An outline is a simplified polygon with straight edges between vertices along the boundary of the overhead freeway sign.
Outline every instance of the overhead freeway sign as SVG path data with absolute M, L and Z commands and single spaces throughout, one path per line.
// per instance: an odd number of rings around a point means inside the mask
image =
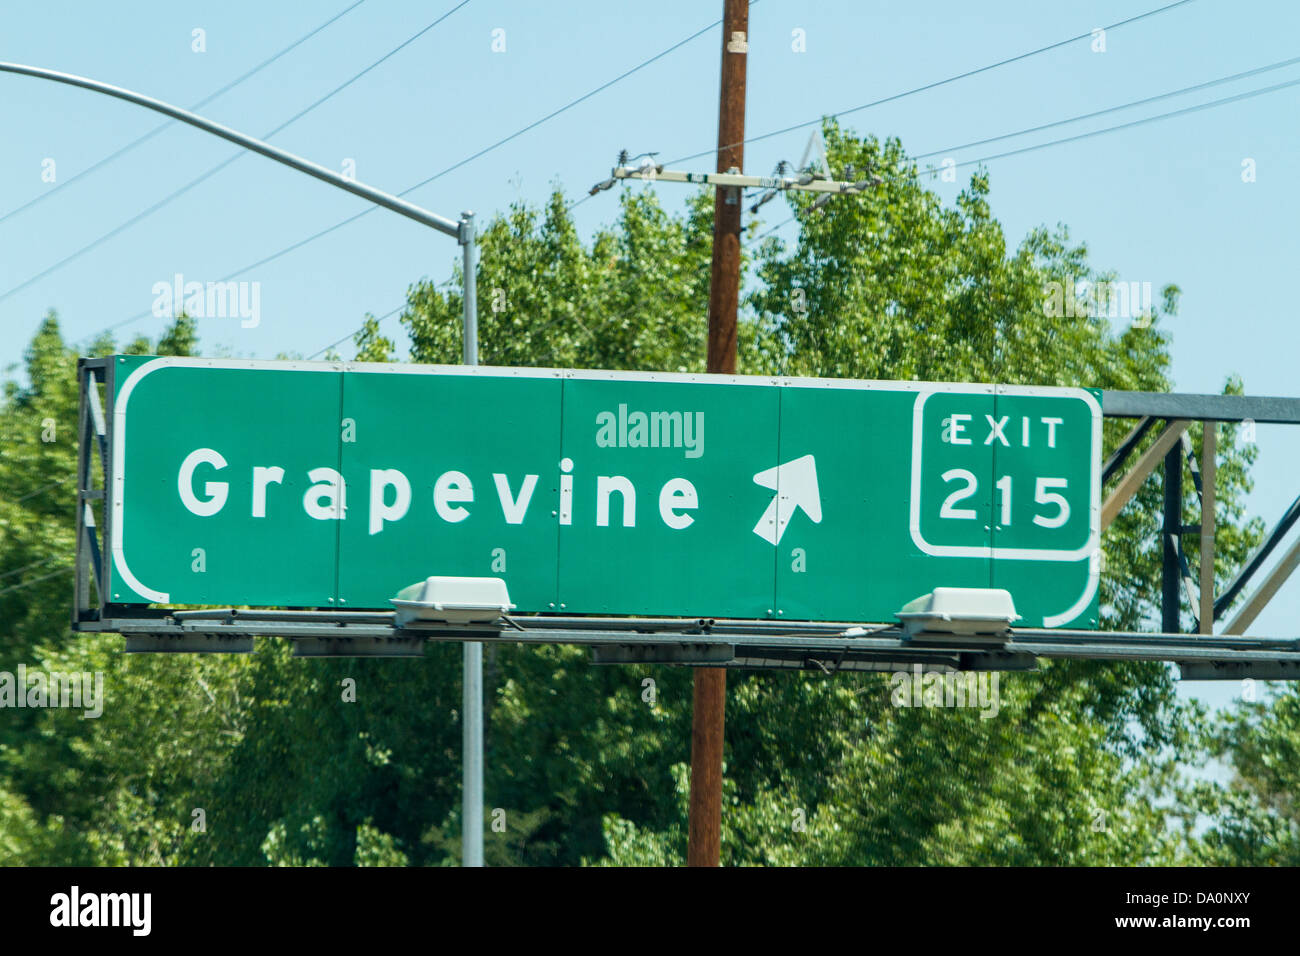
M 1101 411 L 1098 393 L 1083 389 L 559 370 L 220 360 L 117 356 L 109 380 L 108 601 L 121 604 L 230 604 L 282 607 L 384 608 L 399 588 L 430 575 L 500 576 L 520 611 L 610 615 L 667 615 L 798 620 L 885 621 L 911 599 L 938 586 L 1007 588 L 1027 626 L 1096 627 L 1099 560 Z

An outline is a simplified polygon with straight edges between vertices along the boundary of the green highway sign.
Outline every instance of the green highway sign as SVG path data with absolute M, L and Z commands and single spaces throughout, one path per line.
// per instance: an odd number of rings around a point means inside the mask
M 560 370 L 122 357 L 113 360 L 109 438 L 109 602 L 383 609 L 400 588 L 431 575 L 502 577 L 519 612 L 888 622 L 906 602 L 938 586 L 1006 588 L 1026 626 L 1096 627 L 1099 565 L 1101 411 L 1098 393 L 1084 389 Z

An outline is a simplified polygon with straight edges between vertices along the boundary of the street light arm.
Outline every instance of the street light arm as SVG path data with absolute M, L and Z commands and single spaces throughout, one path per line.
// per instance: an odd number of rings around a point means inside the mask
M 205 131 L 379 205 L 403 216 L 463 241 L 461 225 L 383 191 L 345 177 L 329 169 L 171 104 L 125 89 L 84 77 L 27 65 L 0 61 L 0 71 L 50 80 L 108 95 L 152 110 Z
M 477 263 L 476 231 L 472 212 L 464 212 L 459 222 L 444 218 L 382 191 L 347 178 L 331 170 L 178 107 L 150 97 L 81 76 L 19 64 L 0 62 L 0 71 L 55 81 L 115 97 L 144 107 L 217 136 L 457 239 L 463 252 L 464 362 L 468 365 L 478 365 L 476 267 Z M 463 863 L 472 866 L 483 866 L 483 773 L 482 643 L 468 642 L 464 645 L 463 688 L 464 779 L 463 784 Z

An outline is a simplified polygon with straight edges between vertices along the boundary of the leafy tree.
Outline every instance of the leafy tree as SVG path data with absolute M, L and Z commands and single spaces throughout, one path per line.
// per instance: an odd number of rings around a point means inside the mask
M 728 704 L 729 777 L 736 790 L 724 852 L 732 862 L 1145 862 L 1170 859 L 1176 848 L 1156 800 L 1180 789 L 1175 762 L 1195 754 L 1199 709 L 1178 702 L 1167 666 L 1055 663 L 1035 675 L 1005 674 L 1008 701 L 998 719 L 986 723 L 970 712 L 900 710 L 883 704 L 882 679 L 866 677 L 853 700 L 811 696 L 823 677 L 744 676 Z M 1156 310 L 1117 334 L 1101 316 L 1050 317 L 1044 303 L 1047 289 L 1114 278 L 1089 267 L 1085 247 L 1071 244 L 1066 229 L 1036 230 L 1013 252 L 990 213 L 988 176 L 978 172 L 951 209 L 925 188 L 897 142 L 854 138 L 828 123 L 825 133 L 833 168 L 902 171 L 855 201 L 832 204 L 816 215 L 799 195 L 790 200 L 801 218 L 798 244 L 789 252 L 775 239 L 760 249 L 749 368 L 800 375 L 999 382 L 1167 391 L 1168 339 Z M 1158 487 L 1148 484 L 1107 534 L 1103 600 L 1104 626 L 1133 629 L 1154 618 L 1159 562 Z M 1221 449 L 1218 574 L 1224 577 L 1259 539 L 1259 525 L 1240 522 L 1253 449 L 1238 449 L 1225 429 Z M 642 821 L 606 820 L 607 837 L 657 860 L 678 859 L 683 849 L 681 827 L 670 825 L 654 850 Z M 794 685 L 796 703 L 769 736 L 761 735 L 762 719 L 747 706 L 751 694 L 767 708 L 780 691 Z M 812 759 L 822 774 L 786 766 L 786 754 Z M 795 810 L 810 821 L 802 837 L 789 824 Z M 1121 423 L 1107 423 L 1108 448 L 1122 437 Z M 1168 288 L 1164 305 L 1172 313 L 1178 290 Z
M 517 202 L 505 215 L 493 219 L 480 234 L 481 261 L 478 276 L 480 361 L 491 365 L 703 371 L 707 328 L 707 304 L 712 235 L 712 206 L 699 196 L 681 219 L 666 214 L 652 192 L 623 192 L 618 228 L 599 230 L 587 248 L 581 243 L 562 194 L 557 191 L 542 212 Z M 410 336 L 412 361 L 458 364 L 462 355 L 460 273 L 446 293 L 426 281 L 411 288 L 402 321 Z M 363 356 L 387 358 L 370 328 L 357 340 Z
M 65 345 L 52 312 L 39 328 L 26 354 L 26 382 L 7 381 L 0 410 L 0 439 L 7 453 L 0 460 L 0 670 L 14 673 L 19 663 L 34 671 L 100 674 L 103 679 L 103 714 L 85 718 L 82 711 L 53 708 L 6 709 L 0 729 L 0 812 L 4 812 L 1 845 L 12 862 L 88 865 L 171 863 L 194 833 L 191 827 L 208 777 L 218 772 L 224 755 L 239 732 L 237 664 L 219 659 L 123 656 L 117 636 L 71 635 L 67 625 L 73 548 L 78 400 L 75 351 Z M 138 339 L 126 347 L 135 353 L 181 354 L 194 343 L 194 322 L 182 315 L 157 344 Z M 111 354 L 114 343 L 105 337 L 92 345 L 92 354 Z
M 1212 730 L 1210 752 L 1233 770 L 1228 786 L 1203 781 L 1189 807 L 1196 820 L 1209 824 L 1195 844 L 1195 860 L 1212 865 L 1300 866 L 1300 713 L 1300 693 L 1290 684 L 1258 701 L 1242 701 Z
M 98 721 L 56 710 L 8 711 L 0 728 L 0 862 L 393 865 L 455 865 L 460 845 L 460 650 L 432 643 L 421 661 L 293 659 L 285 642 L 261 642 L 252 656 L 123 656 L 118 638 L 69 635 L 65 625 L 74 500 L 75 359 L 51 315 L 31 344 L 24 383 L 7 385 L 0 423 L 0 601 L 0 661 L 104 673 L 109 702 Z M 1235 831 L 1198 844 L 1184 821 L 1203 794 L 1184 795 L 1179 762 L 1196 758 L 1203 713 L 1178 701 L 1165 666 L 1065 663 L 999 676 L 998 712 L 897 707 L 888 675 L 732 672 L 729 681 L 723 851 L 728 864 L 1119 863 L 1273 859 L 1292 809 L 1266 804 L 1290 780 L 1272 770 L 1285 717 L 1264 709 L 1230 736 L 1242 777 Z M 887 172 L 879 188 L 815 211 L 792 194 L 801 232 L 792 247 L 768 240 L 745 263 L 747 299 L 739 366 L 750 373 L 1005 382 L 1157 390 L 1170 388 L 1168 341 L 1177 288 L 1144 320 L 1117 331 L 1103 317 L 1047 315 L 1047 289 L 1106 279 L 1063 227 L 1036 230 L 1012 250 L 991 212 L 989 177 L 978 172 L 952 208 L 941 204 L 896 142 L 857 138 L 829 123 L 825 133 L 832 166 Z M 672 864 L 684 859 L 692 672 L 665 666 L 593 666 L 582 648 L 491 644 L 485 655 L 487 818 L 502 810 L 507 830 L 486 834 L 491 864 Z M 481 355 L 486 364 L 702 371 L 713 205 L 700 193 L 680 216 L 665 212 L 651 191 L 625 191 L 616 223 L 582 242 L 559 191 L 541 210 L 518 203 L 483 229 L 478 284 Z M 1106 627 L 1137 628 L 1156 620 L 1159 485 L 1150 482 L 1109 530 L 1102 596 Z M 416 362 L 460 361 L 460 277 L 447 286 L 412 285 L 402 320 Z M 1221 429 L 1218 567 L 1224 577 L 1258 539 L 1259 526 L 1241 520 L 1252 452 Z M 194 325 L 183 319 L 156 343 L 136 339 L 127 351 L 187 354 L 196 348 Z M 370 317 L 355 341 L 359 359 L 390 362 L 398 349 Z M 59 423 L 59 442 L 40 441 L 46 418 Z M 1107 422 L 1106 448 L 1121 440 L 1124 424 Z

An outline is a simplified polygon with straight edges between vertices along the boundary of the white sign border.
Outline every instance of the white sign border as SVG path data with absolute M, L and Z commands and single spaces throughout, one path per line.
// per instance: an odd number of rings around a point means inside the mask
M 1026 386 L 993 386 L 958 385 L 932 388 L 918 394 L 913 408 L 913 433 L 909 528 L 914 545 L 930 556 L 963 557 L 977 557 L 1008 560 L 1079 561 L 1098 550 L 1101 536 L 1100 465 L 1102 411 L 1099 404 L 1091 393 L 1084 389 L 1063 389 Z M 932 545 L 925 540 L 920 528 L 920 494 L 923 440 L 923 413 L 925 402 L 933 395 L 943 393 L 1009 395 L 1033 395 L 1083 399 L 1091 411 L 1092 427 L 1090 456 L 1091 462 L 1089 515 L 1089 536 L 1085 544 L 1075 549 L 1000 548 L 995 546 Z
M 954 556 L 993 557 L 1064 561 L 1090 556 L 1090 579 L 1080 600 L 1069 611 L 1044 618 L 1044 626 L 1054 627 L 1072 620 L 1089 603 L 1099 584 L 1101 407 L 1091 393 L 1081 388 L 976 384 L 886 380 L 865 380 L 546 368 L 342 362 L 274 361 L 251 359 L 212 359 L 185 357 L 156 357 L 135 369 L 113 396 L 112 476 L 110 494 L 111 561 L 123 583 L 139 597 L 157 604 L 169 603 L 170 595 L 143 584 L 130 569 L 123 549 L 125 447 L 128 398 L 144 378 L 155 371 L 172 367 L 345 373 L 426 374 L 615 381 L 671 382 L 676 383 L 918 392 L 914 413 L 910 528 L 914 542 L 925 554 Z M 920 412 L 927 397 L 938 392 L 952 393 L 1042 395 L 1082 398 L 1093 412 L 1090 544 L 1071 553 L 1025 549 L 963 549 L 961 554 L 936 550 L 919 536 L 919 486 Z M 119 363 L 129 357 L 117 355 Z

